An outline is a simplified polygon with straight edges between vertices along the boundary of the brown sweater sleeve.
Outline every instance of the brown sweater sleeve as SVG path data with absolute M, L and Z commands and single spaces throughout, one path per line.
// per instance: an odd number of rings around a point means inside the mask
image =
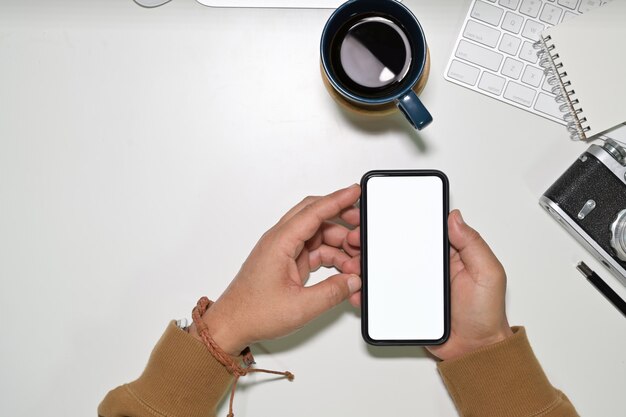
M 462 417 L 574 417 L 578 415 L 568 398 L 550 384 L 531 348 L 524 327 L 513 327 L 514 335 L 499 343 L 483 348 L 454 360 L 439 362 L 438 368 L 459 412 Z
M 224 367 L 213 358 L 202 343 L 181 329 L 172 321 L 153 350 L 143 374 L 135 381 L 120 386 L 109 392 L 98 407 L 98 416 L 105 417 L 202 417 L 214 416 L 217 405 L 224 395 L 232 381 L 232 377 Z
M 499 343 L 486 347 L 454 360 L 439 362 L 438 368 L 451 395 L 462 417 L 574 417 L 579 416 L 565 395 L 551 386 L 532 351 L 523 328 L 513 328 L 514 335 Z M 232 382 L 232 377 L 221 364 L 212 357 L 203 344 L 176 326 L 173 320 L 153 350 L 145 370 L 138 380 L 111 390 L 98 407 L 98 416 L 105 417 L 206 417 L 215 416 L 215 408 Z

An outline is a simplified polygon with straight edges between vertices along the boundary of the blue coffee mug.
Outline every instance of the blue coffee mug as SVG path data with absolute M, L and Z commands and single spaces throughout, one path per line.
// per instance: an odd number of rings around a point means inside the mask
M 418 20 L 407 7 L 395 0 L 350 0 L 338 7 L 329 18 L 323 30 L 321 38 L 321 64 L 326 83 L 332 90 L 333 95 L 358 109 L 370 113 L 392 109 L 397 106 L 414 128 L 421 130 L 432 121 L 432 117 L 413 89 L 422 88 L 428 74 L 428 49 L 423 30 Z M 408 40 L 408 48 L 410 63 L 402 77 L 394 86 L 375 95 L 366 94 L 358 88 L 352 88 L 342 68 L 337 64 L 336 43 L 345 39 L 340 39 L 347 31 L 352 22 L 358 21 L 379 19 L 391 22 L 404 34 L 402 38 Z M 379 45 L 386 39 L 376 39 L 374 41 Z M 379 77 L 384 77 L 383 72 Z

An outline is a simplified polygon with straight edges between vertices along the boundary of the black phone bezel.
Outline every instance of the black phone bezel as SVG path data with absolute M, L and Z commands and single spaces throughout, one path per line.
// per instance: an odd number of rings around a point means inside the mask
M 360 216 L 361 220 L 360 236 L 361 244 L 361 275 L 362 279 L 361 300 L 361 331 L 363 339 L 370 345 L 379 346 L 427 346 L 440 345 L 446 342 L 450 333 L 450 294 L 449 259 L 448 221 L 449 209 L 449 182 L 447 176 L 440 170 L 376 170 L 370 171 L 363 175 L 361 182 Z M 368 329 L 368 305 L 367 301 L 368 287 L 367 248 L 367 183 L 370 178 L 381 176 L 401 177 L 422 176 L 435 176 L 442 180 L 443 187 L 442 191 L 443 205 L 443 225 L 444 237 L 443 241 L 444 267 L 444 332 L 441 338 L 430 340 L 377 340 L 369 336 Z

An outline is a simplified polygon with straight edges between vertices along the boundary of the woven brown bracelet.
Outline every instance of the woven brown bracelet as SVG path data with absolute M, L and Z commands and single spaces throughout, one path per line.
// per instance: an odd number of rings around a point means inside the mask
M 234 397 L 237 384 L 239 378 L 253 372 L 261 372 L 265 373 L 285 376 L 290 381 L 294 380 L 294 375 L 288 371 L 283 372 L 256 368 L 250 368 L 255 362 L 249 347 L 246 347 L 241 353 L 245 367 L 241 367 L 232 357 L 221 349 L 213 339 L 206 324 L 202 319 L 202 316 L 210 307 L 214 303 L 206 297 L 201 297 L 192 311 L 192 318 L 199 334 L 211 355 L 223 365 L 230 373 L 234 375 L 234 381 L 231 392 L 229 404 L 229 412 L 227 417 L 234 417 L 233 408 Z

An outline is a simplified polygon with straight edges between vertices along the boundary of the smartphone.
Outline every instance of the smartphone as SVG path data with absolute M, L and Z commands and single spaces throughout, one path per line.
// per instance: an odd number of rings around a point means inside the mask
M 362 333 L 365 342 L 374 345 L 435 345 L 444 343 L 449 336 L 450 324 L 449 244 L 447 222 L 449 211 L 449 184 L 445 173 L 434 170 L 387 170 L 367 172 L 362 178 L 360 207 L 361 217 Z

